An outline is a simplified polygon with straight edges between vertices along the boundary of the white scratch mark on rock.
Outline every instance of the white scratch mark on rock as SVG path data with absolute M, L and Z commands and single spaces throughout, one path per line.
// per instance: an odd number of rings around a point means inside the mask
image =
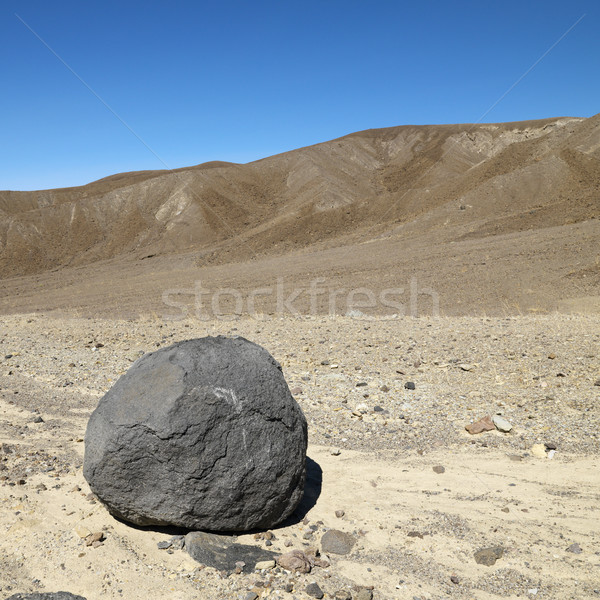
M 225 401 L 229 404 L 239 413 L 242 408 L 242 400 L 238 399 L 234 391 L 235 390 L 224 388 L 214 388 L 214 392 L 217 397 Z

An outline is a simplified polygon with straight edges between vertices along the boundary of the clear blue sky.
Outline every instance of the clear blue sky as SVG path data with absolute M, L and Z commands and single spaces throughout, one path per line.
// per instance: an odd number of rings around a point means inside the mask
M 511 121 L 558 116 L 589 116 L 600 112 L 600 4 L 597 0 L 483 1 L 425 1 L 421 2 L 336 0 L 195 2 L 189 1 L 92 1 L 4 0 L 0 6 L 1 93 L 0 98 L 0 189 L 38 189 L 82 184 L 116 172 L 188 166 L 211 160 L 245 162 L 370 128 L 410 124 Z M 487 115 L 483 114 L 584 14 L 584 18 Z M 18 19 L 17 14 L 127 124 L 128 128 Z

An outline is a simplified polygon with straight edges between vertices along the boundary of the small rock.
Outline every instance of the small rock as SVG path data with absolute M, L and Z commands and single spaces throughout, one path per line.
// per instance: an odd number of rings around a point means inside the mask
M 220 535 L 198 531 L 188 533 L 185 537 L 185 549 L 193 559 L 207 566 L 226 571 L 233 570 L 237 562 L 242 561 L 253 569 L 257 562 L 275 560 L 275 553 L 252 545 L 233 542 L 232 537 L 225 535 Z
M 338 448 L 339 449 L 334 449 L 331 451 L 331 455 L 334 456 L 339 456 L 341 454 L 341 450 Z
M 356 387 L 364 387 L 368 385 L 367 382 L 361 381 L 363 382 L 358 382 L 356 385 Z
M 157 545 L 158 549 L 167 549 L 171 547 L 172 546 L 172 542 L 169 540 L 165 541 L 159 541 Z
M 277 564 L 284 569 L 294 572 L 305 573 L 309 573 L 311 569 L 311 563 L 309 559 L 305 554 L 305 553 L 299 550 L 292 550 L 292 551 L 277 557 Z
M 409 532 L 408 532 L 407 536 L 412 538 L 413 537 L 417 537 L 421 539 L 423 539 L 424 536 L 423 533 L 416 531 L 411 531 Z
M 553 360 L 557 357 L 556 356 L 554 353 L 550 353 L 548 356 L 548 359 Z
M 405 389 L 410 390 L 415 390 L 416 388 L 415 382 L 409 381 L 404 384 Z
M 357 540 L 351 535 L 339 530 L 331 529 L 324 534 L 321 539 L 321 547 L 323 552 L 327 554 L 336 554 L 345 555 L 350 553 Z
M 299 395 L 303 393 L 303 392 L 302 388 L 298 387 L 295 387 L 290 390 L 293 396 L 298 395 Z
M 352 596 L 350 592 L 346 590 L 340 590 L 336 591 L 334 596 L 334 600 L 352 600 Z
M 473 366 L 473 365 L 466 363 L 461 363 L 463 364 L 459 364 L 459 368 L 464 371 L 469 372 L 467 371 L 472 371 L 474 367 Z
M 306 594 L 319 600 L 324 597 L 324 593 L 316 582 L 315 582 L 308 584 L 305 590 Z
M 102 542 L 105 538 L 104 533 L 102 532 L 96 532 L 89 535 L 85 538 L 85 542 L 86 546 L 98 547 Z
M 594 386 L 596 386 L 600 387 L 600 379 L 599 379 L 595 381 Z
M 82 539 L 84 539 L 92 535 L 92 532 L 86 527 L 81 524 L 77 524 L 74 528 L 75 533 Z
M 389 392 L 390 388 L 386 385 L 384 385 L 380 387 L 380 391 L 384 392 L 385 393 Z
M 476 562 L 483 565 L 487 566 L 491 566 L 495 564 L 497 560 L 503 556 L 504 550 L 501 546 L 496 546 L 482 549 L 474 553 L 474 557 Z
M 345 514 L 345 511 L 343 510 L 336 510 L 335 512 L 335 516 L 338 518 L 342 518 Z
M 450 578 L 450 581 L 454 584 L 456 585 L 459 584 L 460 580 L 459 579 L 456 575 L 452 575 Z
M 43 418 L 42 417 L 38 415 L 39 416 L 33 417 L 35 418 L 31 421 L 34 423 L 43 423 L 45 422 Z
M 539 458 L 545 458 L 546 456 L 546 450 L 544 445 L 542 444 L 535 444 L 531 447 L 530 451 L 533 456 Z
M 274 568 L 276 563 L 275 560 L 267 560 L 265 561 L 260 561 L 255 564 L 255 569 L 258 570 L 265 570 Z
M 492 421 L 495 426 L 497 430 L 507 433 L 512 430 L 512 425 L 509 421 L 498 415 L 494 415 L 492 418 Z
M 357 592 L 355 595 L 353 600 L 372 600 L 373 596 L 373 593 L 371 589 L 363 587 L 361 587 Z
M 257 600 L 259 596 L 255 592 L 251 591 L 249 591 L 245 594 L 244 599 L 245 600 Z
M 545 442 L 544 445 L 546 450 L 557 450 L 557 444 L 552 442 Z
M 465 429 L 471 434 L 478 434 L 487 431 L 491 431 L 496 428 L 490 416 L 486 414 L 486 416 L 466 426 Z
M 577 543 L 572 543 L 566 550 L 566 551 L 571 553 L 580 554 L 583 552 L 579 544 Z
M 433 467 L 433 471 L 438 474 L 441 474 L 445 472 L 445 467 L 440 465 L 437 465 Z

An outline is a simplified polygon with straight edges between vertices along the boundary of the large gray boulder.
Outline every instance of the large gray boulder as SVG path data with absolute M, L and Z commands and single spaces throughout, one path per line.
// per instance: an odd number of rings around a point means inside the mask
M 86 600 L 84 597 L 66 592 L 44 593 L 33 592 L 26 594 L 18 593 L 10 596 L 5 600 Z
M 304 488 L 307 435 L 306 419 L 290 392 L 279 365 L 265 349 L 241 337 L 231 338 L 220 336 L 185 341 L 143 356 L 121 377 L 101 400 L 89 419 L 85 439 L 84 475 L 93 491 L 114 516 L 139 525 L 173 525 L 194 529 L 230 531 L 272 527 L 289 516 L 301 500 Z

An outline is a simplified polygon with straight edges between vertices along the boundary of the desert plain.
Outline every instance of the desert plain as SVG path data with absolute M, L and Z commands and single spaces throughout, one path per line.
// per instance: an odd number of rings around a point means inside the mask
M 597 316 L 362 318 L 326 316 L 223 320 L 104 319 L 32 314 L 4 317 L 0 346 L 0 454 L 1 593 L 68 590 L 88 598 L 244 598 L 248 592 L 269 598 L 308 598 L 304 588 L 314 580 L 328 597 L 372 585 L 374 598 L 598 598 L 600 556 L 599 481 L 600 420 L 598 411 L 600 322 Z M 349 555 L 328 557 L 332 565 L 302 575 L 273 570 L 227 574 L 197 564 L 182 549 L 169 553 L 156 545 L 179 532 L 137 528 L 115 520 L 91 494 L 82 475 L 83 440 L 87 419 L 101 396 L 139 355 L 177 340 L 216 334 L 241 335 L 266 347 L 281 363 L 287 380 L 308 420 L 310 468 L 306 501 L 293 519 L 272 530 L 274 552 L 315 548 L 328 527 L 355 535 L 356 544 Z M 502 415 L 514 426 L 510 432 L 491 431 L 471 436 L 464 427 L 486 415 Z M 475 552 L 501 546 L 504 554 L 491 566 L 476 563 Z M 103 531 L 105 539 L 99 547 L 86 546 L 85 535 Z M 238 535 L 239 542 L 265 546 L 253 533 Z
M 317 586 L 325 599 L 600 599 L 600 116 L 502 124 L 404 127 L 368 131 L 243 165 L 216 162 L 185 169 L 120 174 L 78 188 L 0 193 L 0 595 L 65 590 L 89 599 L 309 599 Z M 133 527 L 113 518 L 91 493 L 82 474 L 86 422 L 101 397 L 139 356 L 177 341 L 209 335 L 240 335 L 265 347 L 280 362 L 290 389 L 307 417 L 309 472 L 304 499 L 292 518 L 268 532 L 239 533 L 235 540 L 281 554 L 295 548 L 314 556 L 327 529 L 346 531 L 356 541 L 347 555 L 330 554 L 308 574 L 291 573 L 277 567 L 233 573 L 202 566 L 171 541 L 184 531 Z M 471 434 L 464 428 L 486 416 L 504 418 L 512 428 Z

